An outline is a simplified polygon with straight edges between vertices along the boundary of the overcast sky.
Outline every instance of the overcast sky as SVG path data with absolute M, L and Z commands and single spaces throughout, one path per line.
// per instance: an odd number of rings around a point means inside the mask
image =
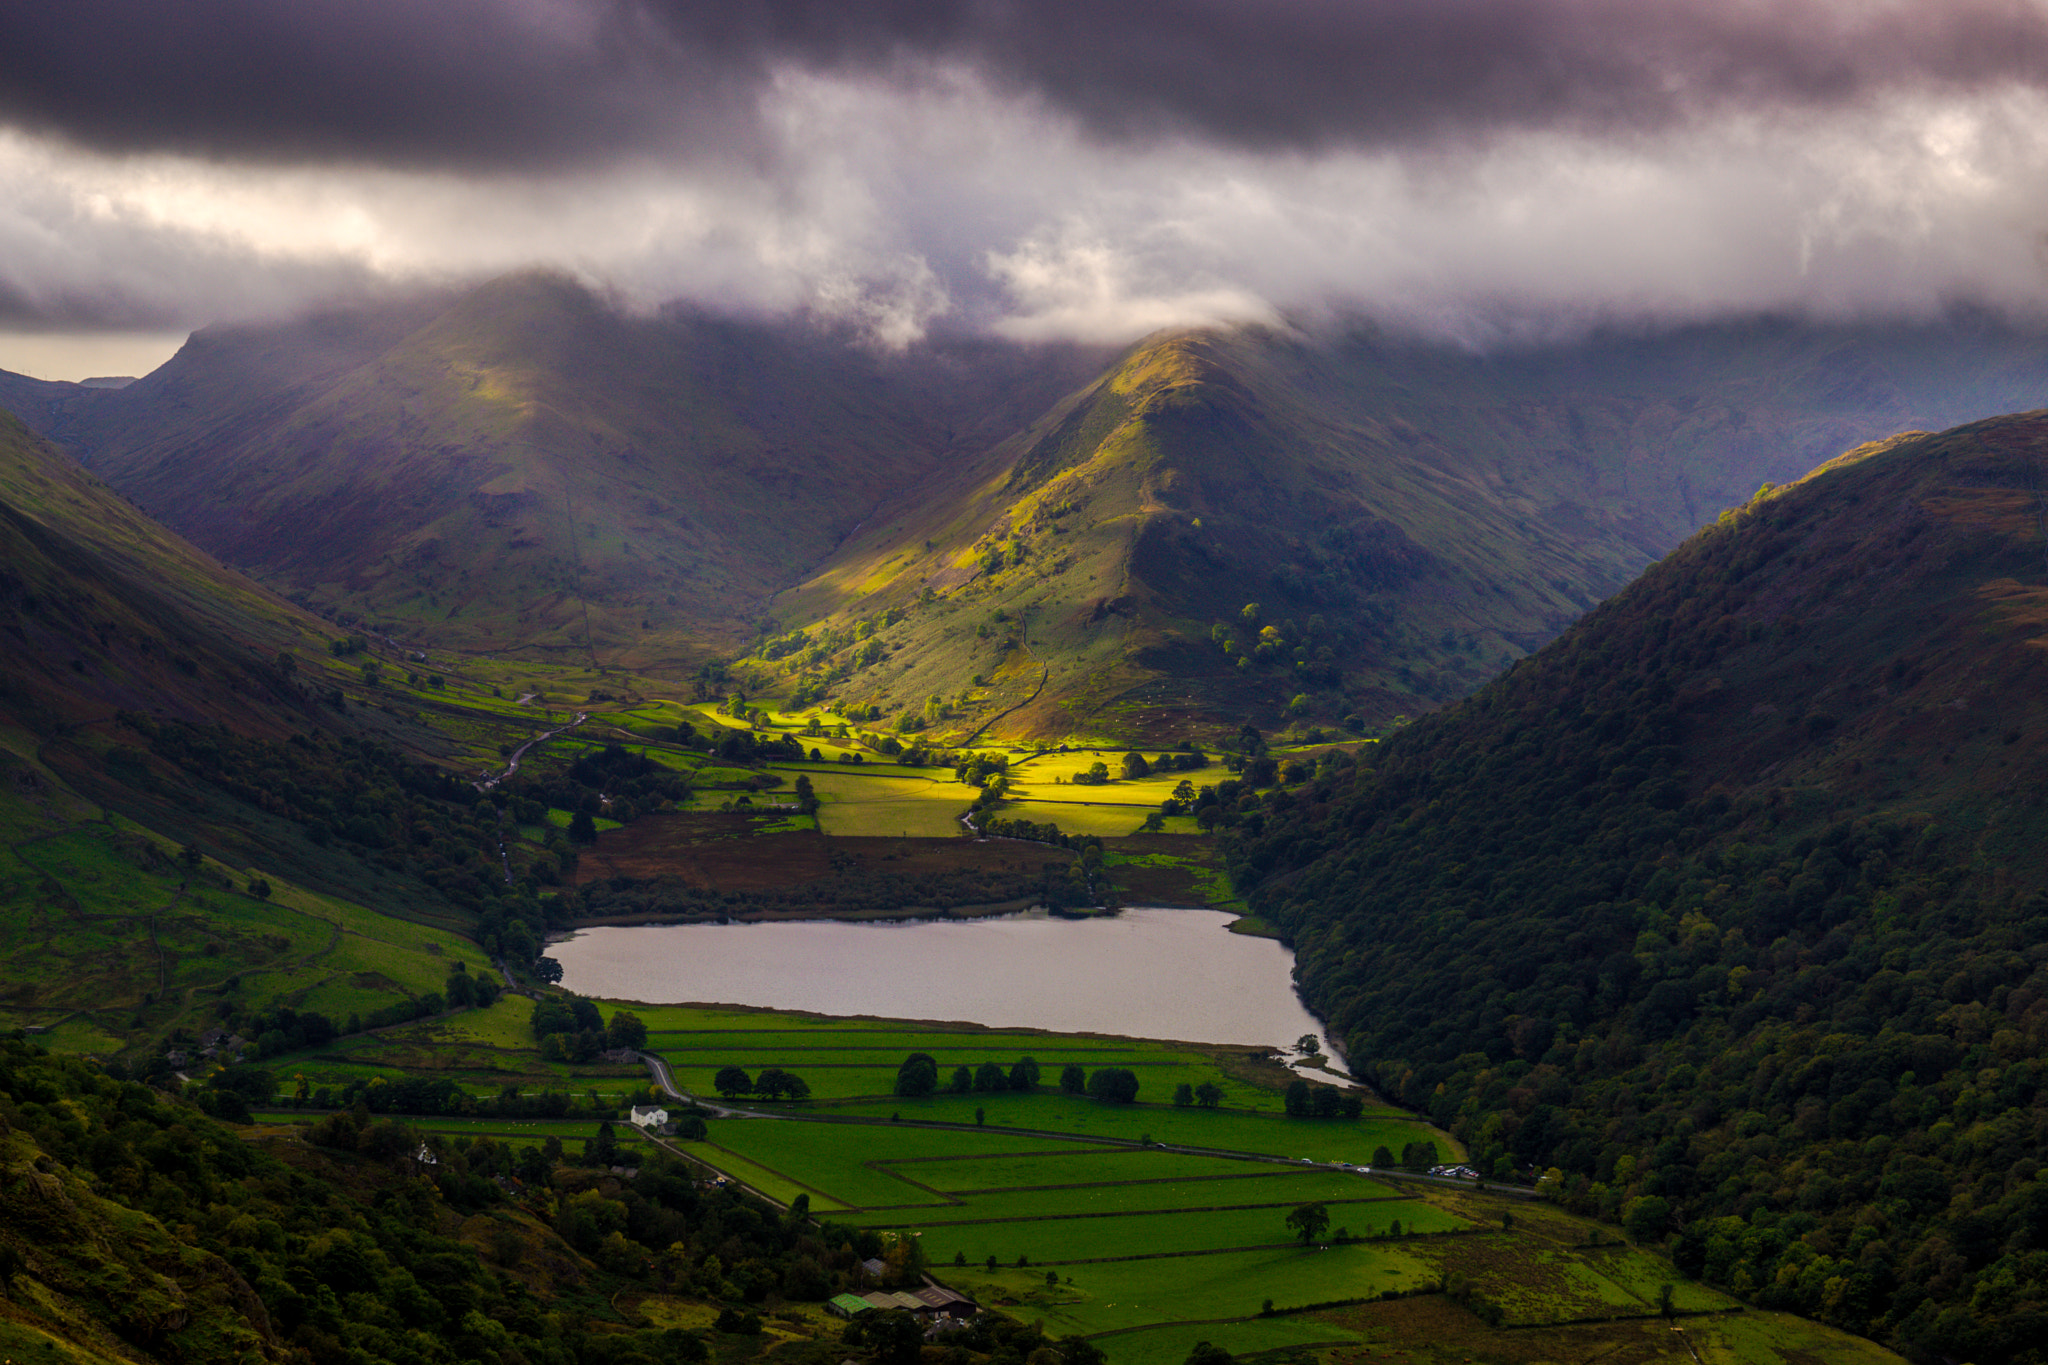
M 2048 302 L 2048 0 L 647 0 L 71 0 L 0 7 L 0 367 L 56 378 L 155 364 L 187 328 L 545 263 L 577 271 L 636 307 L 678 298 L 742 310 L 813 311 L 899 346 L 936 327 L 1117 341 L 1172 322 L 1362 314 L 1479 344 L 1619 318 L 1687 318 L 1765 309 L 1917 315 L 1963 300 L 2035 314 Z

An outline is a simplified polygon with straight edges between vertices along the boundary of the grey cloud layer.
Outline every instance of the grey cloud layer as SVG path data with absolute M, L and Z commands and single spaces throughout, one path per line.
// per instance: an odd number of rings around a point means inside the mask
M 1117 0 L 433 0 L 69 0 L 0 10 L 0 120 L 107 152 L 165 151 L 229 159 L 321 159 L 464 170 L 535 169 L 659 151 L 743 156 L 754 149 L 754 99 L 779 68 L 907 80 L 935 64 L 964 63 L 997 88 L 1034 96 L 1108 140 L 1177 136 L 1255 149 L 1369 148 L 1468 140 L 1526 129 L 1634 133 L 1737 107 L 1835 107 L 1886 92 L 2048 84 L 2048 15 L 2027 0 L 1862 3 L 1816 0 Z
M 157 328 L 288 311 L 323 298 L 460 281 L 538 263 L 572 268 L 642 306 L 682 297 L 719 309 L 823 312 L 892 344 L 937 325 L 1112 340 L 1176 322 L 1350 311 L 1478 340 L 1573 319 L 1693 317 L 1759 309 L 1921 314 L 1961 299 L 2035 311 L 2048 305 L 2048 0 L 1116 0 L 120 0 L 0 3 L 0 327 Z

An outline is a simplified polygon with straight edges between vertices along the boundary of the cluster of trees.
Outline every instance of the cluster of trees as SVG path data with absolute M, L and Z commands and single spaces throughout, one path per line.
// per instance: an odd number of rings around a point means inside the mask
M 1199 1086 L 1191 1086 L 1188 1082 L 1177 1085 L 1172 1097 L 1172 1103 L 1177 1107 L 1199 1106 L 1205 1108 L 1217 1108 L 1221 1103 L 1225 1093 L 1212 1083 L 1206 1082 Z
M 1040 1079 L 1040 1068 L 1033 1058 L 1026 1056 L 1006 1070 L 998 1063 L 986 1060 L 973 1070 L 964 1065 L 955 1068 L 947 1087 L 947 1093 L 1035 1092 Z M 894 1095 L 906 1097 L 927 1096 L 939 1092 L 940 1066 L 929 1053 L 917 1052 L 911 1054 L 899 1068 L 893 1089 Z
M 246 1010 L 231 997 L 225 997 L 215 1015 L 222 1027 L 251 1038 L 253 1055 L 259 1060 L 305 1049 L 323 1047 L 338 1037 L 438 1014 L 451 1009 L 488 1008 L 502 992 L 499 983 L 488 975 L 471 975 L 459 961 L 448 975 L 445 991 L 394 1002 L 365 1016 L 353 1012 L 340 1025 L 320 1011 L 302 1011 L 281 1005 L 259 1010 Z M 190 1039 L 180 1039 L 186 1047 Z
M 1398 1160 L 1390 1148 L 1383 1144 L 1375 1147 L 1370 1164 L 1377 1168 L 1392 1168 L 1398 1166 L 1405 1169 L 1426 1170 L 1440 1163 L 1439 1153 L 1433 1141 L 1405 1143 Z
M 746 1095 L 772 1100 L 801 1100 L 809 1098 L 811 1091 L 808 1083 L 795 1074 L 778 1067 L 765 1068 L 757 1077 L 750 1077 L 743 1068 L 729 1065 L 720 1069 L 714 1076 L 713 1085 L 720 1095 L 729 1098 Z
M 1076 850 L 1086 855 L 1092 849 L 1100 858 L 1101 838 L 1094 835 L 1069 835 L 1060 830 L 1056 822 L 1037 822 L 1026 819 L 1001 817 L 987 811 L 971 821 L 981 833 L 994 837 L 1009 838 Z
M 692 789 L 690 776 L 665 767 L 614 742 L 598 750 L 582 750 L 570 764 L 549 773 L 544 762 L 531 765 L 493 791 L 494 798 L 508 802 L 513 820 L 522 825 L 543 825 L 549 807 L 572 813 L 571 838 L 584 844 L 594 840 L 593 817 L 601 816 L 627 824 L 642 814 L 688 799 Z
M 615 1010 L 608 1025 L 594 1003 L 576 995 L 539 1000 L 532 1011 L 531 1029 L 540 1046 L 542 1060 L 587 1063 L 605 1050 L 639 1050 L 646 1046 L 647 1031 L 643 1020 L 626 1010 Z
M 2048 1059 L 2048 893 L 1994 848 L 2039 846 L 2038 805 L 1987 791 L 1930 820 L 1887 804 L 1898 784 L 1842 762 L 1825 791 L 1774 787 L 1768 773 L 1836 743 L 1838 707 L 1914 682 L 1912 660 L 1879 656 L 1844 682 L 1809 658 L 1852 669 L 1862 642 L 1809 633 L 1840 617 L 1811 564 L 1855 553 L 1862 522 L 1832 531 L 1810 486 L 1702 534 L 1564 638 L 1469 701 L 1419 721 L 1380 744 L 1374 768 L 1329 773 L 1231 812 L 1233 876 L 1295 943 L 1301 989 L 1375 1088 L 1457 1133 L 1487 1176 L 1531 1175 L 1571 1208 L 1621 1221 L 1635 1237 L 1670 1240 L 1681 1267 L 1772 1308 L 1795 1310 L 1930 1356 L 2012 1361 L 2048 1336 Z M 1884 763 L 1944 771 L 1955 746 L 1982 745 L 1984 772 L 2023 750 L 2019 731 L 1928 707 L 1931 748 L 1891 752 Z M 1681 695 L 1687 679 L 1766 676 L 1789 722 Z
M 1082 1095 L 1107 1102 L 1128 1103 L 1135 1101 L 1139 1088 L 1139 1078 L 1129 1068 L 1101 1068 L 1089 1073 L 1078 1065 L 1070 1064 L 1062 1068 L 1059 1084 L 1060 1093 L 1071 1095 Z
M 813 632 L 801 630 L 763 640 L 752 652 L 766 662 L 784 661 L 793 673 L 798 706 L 806 705 L 826 695 L 833 687 L 851 678 L 860 669 L 873 666 L 886 656 L 887 650 L 877 633 L 904 620 L 910 608 L 899 603 L 876 616 L 833 628 L 821 628 Z M 932 599 L 927 596 L 919 598 L 920 605 Z
M 360 1109 L 365 1113 L 420 1116 L 485 1116 L 515 1118 L 563 1118 L 612 1113 L 616 1106 L 595 1102 L 586 1104 L 564 1092 L 552 1091 L 529 1095 L 474 1096 L 451 1079 L 403 1075 L 393 1078 L 379 1076 L 352 1080 L 333 1092 L 324 1086 L 293 1098 L 293 1107 Z
M 1190 746 L 1186 749 L 1161 753 L 1148 761 L 1143 754 L 1135 751 L 1125 753 L 1120 763 L 1122 775 L 1127 779 L 1139 779 L 1152 774 L 1180 771 L 1197 771 L 1206 767 L 1209 761 L 1207 755 L 1197 746 Z
M 1298 1078 L 1289 1084 L 1284 1095 L 1284 1112 L 1291 1117 L 1336 1118 L 1357 1119 L 1362 1112 L 1363 1099 L 1357 1090 L 1342 1091 L 1328 1084 L 1311 1085 L 1307 1080 Z
M 1211 629 L 1211 638 L 1225 658 L 1233 660 L 1241 672 L 1285 667 L 1300 683 L 1313 687 L 1335 687 L 1341 680 L 1341 669 L 1327 621 L 1320 615 L 1311 616 L 1305 628 L 1288 619 L 1269 620 L 1262 605 L 1250 602 L 1243 607 L 1234 623 L 1216 622 Z

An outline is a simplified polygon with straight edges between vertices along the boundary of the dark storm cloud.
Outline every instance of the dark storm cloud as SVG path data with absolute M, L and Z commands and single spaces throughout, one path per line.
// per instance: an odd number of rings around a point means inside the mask
M 106 152 L 173 152 L 227 160 L 358 162 L 402 167 L 533 169 L 587 160 L 605 148 L 639 146 L 654 138 L 724 139 L 731 135 L 731 81 L 680 50 L 634 4 L 511 0 L 68 0 L 0 7 L 0 121 Z
M 1641 0 L 755 0 L 70 0 L 0 10 L 0 120 L 108 151 L 179 151 L 229 159 L 338 159 L 420 167 L 530 169 L 651 151 L 747 151 L 753 97 L 778 66 L 907 80 L 932 63 L 956 63 L 1073 116 L 1100 139 L 1184 136 L 1248 148 L 1312 150 L 1468 140 L 1523 128 L 1630 134 L 1732 109 L 1840 105 L 1899 89 L 1967 89 L 2004 81 L 2048 86 L 2048 16 L 2031 0 L 1956 0 L 1921 4 Z

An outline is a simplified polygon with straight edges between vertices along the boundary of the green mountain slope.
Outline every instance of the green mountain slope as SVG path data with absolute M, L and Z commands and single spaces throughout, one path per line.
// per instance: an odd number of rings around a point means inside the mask
M 2034 413 L 1873 444 L 1719 519 L 1548 648 L 1474 697 L 1397 733 L 1353 782 L 1331 778 L 1233 804 L 1235 872 L 1261 914 L 1293 936 L 1304 997 L 1333 1023 L 1357 1070 L 1459 1133 L 1488 1172 L 1544 1171 L 1569 1203 L 1618 1216 L 1636 1236 L 1672 1240 L 1679 1265 L 1770 1307 L 1794 1309 L 1931 1355 L 2030 1361 L 2048 1322 L 2048 1183 L 2039 1179 L 2048 1075 L 2048 686 L 2048 415 Z
M 2048 353 L 2039 340 L 1989 329 L 1833 330 L 1756 324 L 1477 357 L 1361 338 L 1336 346 L 1262 330 L 1201 331 L 1153 337 L 1018 435 L 898 499 L 775 610 L 783 631 L 759 651 L 799 684 L 958 739 L 987 727 L 1025 735 L 1182 738 L 1286 716 L 1379 723 L 1457 698 L 1546 640 L 1717 511 L 1854 443 L 1908 424 L 1958 421 L 2048 392 Z
M 684 665 L 750 631 L 757 606 L 801 568 L 820 559 L 884 496 L 928 472 L 951 436 L 932 411 L 894 400 L 877 364 L 853 349 L 796 333 L 695 317 L 628 319 L 564 278 L 535 273 L 503 279 L 457 298 L 297 326 L 202 333 L 158 373 L 101 401 L 56 432 L 106 478 L 177 529 L 306 603 L 415 643 L 482 651 L 516 648 L 614 663 Z

